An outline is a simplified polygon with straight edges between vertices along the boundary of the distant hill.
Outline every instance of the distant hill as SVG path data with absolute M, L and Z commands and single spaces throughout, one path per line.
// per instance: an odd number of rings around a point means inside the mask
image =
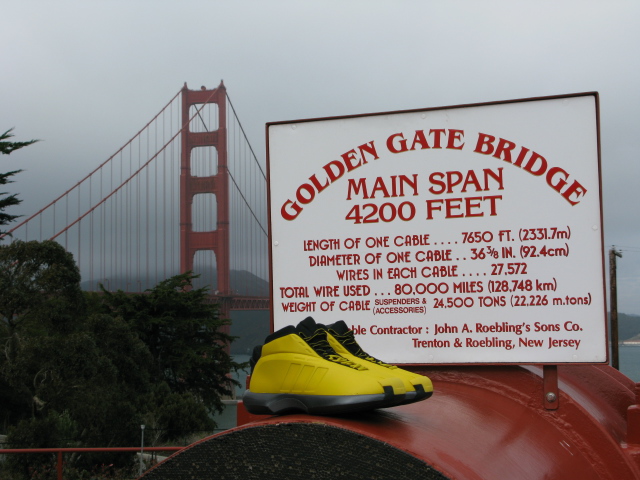
M 107 279 L 100 279 L 86 280 L 81 283 L 81 288 L 86 291 L 97 290 L 98 283 L 102 283 L 106 289 L 111 291 L 122 290 L 128 292 L 142 292 L 153 287 L 160 281 L 165 279 L 123 277 L 114 277 Z M 230 273 L 230 283 L 232 291 L 237 295 L 265 297 L 269 297 L 269 286 L 268 281 L 256 276 L 252 273 L 245 270 L 232 270 Z M 198 288 L 205 286 L 203 279 L 196 279 L 194 286 Z M 216 278 L 215 269 L 211 274 L 211 278 Z M 167 278 L 178 273 L 167 273 Z M 216 290 L 216 285 L 212 285 L 212 290 Z
M 618 333 L 619 341 L 631 340 L 633 338 L 640 335 L 640 315 L 634 315 L 630 314 L 618 313 Z M 609 316 L 609 322 L 610 320 L 610 314 Z
M 256 345 L 262 345 L 266 336 L 270 334 L 270 312 L 267 310 L 231 310 L 230 315 L 232 321 L 230 331 L 231 335 L 238 337 L 231 345 L 230 352 L 235 355 L 250 355 Z

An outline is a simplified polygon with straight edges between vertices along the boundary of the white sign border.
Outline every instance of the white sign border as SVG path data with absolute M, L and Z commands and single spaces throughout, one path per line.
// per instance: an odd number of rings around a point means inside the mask
M 466 108 L 495 106 L 542 101 L 567 99 L 579 97 L 593 97 L 595 110 L 597 157 L 598 187 L 600 231 L 600 243 L 602 247 L 600 254 L 600 268 L 602 275 L 603 314 L 605 359 L 601 362 L 595 361 L 577 361 L 523 362 L 519 361 L 511 362 L 494 362 L 490 361 L 443 363 L 413 362 L 404 365 L 436 365 L 440 366 L 453 365 L 459 366 L 470 365 L 547 365 L 570 364 L 607 364 L 609 360 L 609 334 L 607 326 L 607 302 L 605 272 L 604 231 L 602 191 L 602 164 L 600 130 L 600 108 L 599 95 L 597 91 L 506 100 L 478 103 L 436 107 L 346 115 L 268 122 L 265 129 L 266 137 L 266 163 L 269 240 L 269 268 L 271 304 L 270 317 L 271 331 L 274 331 L 274 310 L 273 306 L 275 301 L 273 277 L 273 254 L 271 206 L 272 201 L 270 176 L 271 172 L 270 143 L 269 130 L 272 126 L 301 124 L 305 123 L 354 119 L 390 115 L 433 112 Z

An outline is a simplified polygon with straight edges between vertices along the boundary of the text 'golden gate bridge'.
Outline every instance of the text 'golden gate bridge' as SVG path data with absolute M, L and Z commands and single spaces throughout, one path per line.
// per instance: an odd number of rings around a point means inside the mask
M 191 271 L 201 276 L 195 281 L 194 287 L 209 287 L 213 296 L 223 300 L 227 307 L 245 309 L 268 307 L 268 260 L 266 190 L 266 176 L 245 134 L 222 81 L 216 89 L 189 90 L 186 84 L 153 119 L 119 150 L 72 187 L 43 208 L 10 230 L 5 240 L 55 240 L 73 254 L 82 274 L 84 290 L 99 290 L 99 284 L 112 291 L 140 292 L 175 274 Z

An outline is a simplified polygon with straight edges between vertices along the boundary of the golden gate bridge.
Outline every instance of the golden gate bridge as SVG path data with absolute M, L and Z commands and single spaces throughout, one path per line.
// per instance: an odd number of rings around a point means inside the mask
M 40 210 L 12 228 L 5 240 L 55 240 L 73 254 L 82 275 L 84 290 L 99 290 L 99 284 L 112 291 L 140 292 L 175 274 L 191 271 L 200 276 L 194 282 L 194 287 L 209 287 L 213 301 L 221 304 L 221 313 L 226 316 L 230 310 L 267 309 L 269 304 L 266 187 L 266 175 L 248 141 L 222 81 L 216 89 L 189 90 L 186 84 L 134 137 L 91 172 Z

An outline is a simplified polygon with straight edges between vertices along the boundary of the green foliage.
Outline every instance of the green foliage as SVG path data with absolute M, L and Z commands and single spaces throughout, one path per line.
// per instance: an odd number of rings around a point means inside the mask
M 18 205 L 21 201 L 16 194 L 7 195 L 7 192 L 0 192 L 0 226 L 6 225 L 18 217 L 17 215 L 10 215 L 4 212 L 5 209 L 11 206 Z M 0 135 L 0 153 L 8 155 L 12 152 L 16 150 L 35 143 L 38 140 L 32 140 L 24 142 L 11 142 L 7 140 L 13 136 L 12 131 L 14 129 L 9 129 Z M 5 173 L 0 173 L 0 185 L 5 185 L 12 182 L 11 177 L 22 170 L 15 170 Z M 0 231 L 0 235 L 6 232 Z
M 124 318 L 132 327 L 147 346 L 153 358 L 152 376 L 155 382 L 166 382 L 172 392 L 192 394 L 209 409 L 222 410 L 221 396 L 231 394 L 231 384 L 238 383 L 228 377 L 228 373 L 243 367 L 231 360 L 226 347 L 234 339 L 222 330 L 230 321 L 219 319 L 219 306 L 207 302 L 207 289 L 192 289 L 193 274 L 185 273 L 168 279 L 142 294 L 132 295 L 119 291 L 115 293 L 104 291 L 104 303 L 109 309 L 112 315 Z
M 220 319 L 217 305 L 208 303 L 205 289 L 191 289 L 192 274 L 178 275 L 141 294 L 131 295 L 120 292 L 84 293 L 80 291 L 80 275 L 71 255 L 55 242 L 16 242 L 0 246 L 0 416 L 0 429 L 7 431 L 9 444 L 18 448 L 39 447 L 93 446 L 98 447 L 139 445 L 141 424 L 146 425 L 146 444 L 183 441 L 195 431 L 211 432 L 215 426 L 211 416 L 212 411 L 223 407 L 221 396 L 229 394 L 232 382 L 227 373 L 242 366 L 233 362 L 227 353 L 227 342 L 234 340 L 223 331 L 228 322 Z M 45 463 L 50 460 L 45 455 L 38 458 L 16 457 L 8 465 L 14 478 L 48 478 Z M 69 468 L 91 471 L 106 458 L 102 454 L 69 455 L 66 461 Z M 108 457 L 108 464 L 119 468 L 129 464 L 130 456 L 119 454 Z M 42 468 L 32 470 L 42 461 Z
M 202 402 L 190 393 L 182 394 L 173 392 L 164 381 L 154 385 L 145 400 L 147 405 L 154 405 L 153 409 L 148 409 L 144 415 L 142 424 L 145 425 L 146 436 L 152 444 L 160 444 L 169 440 L 182 444 L 188 444 L 194 432 L 211 432 L 215 427 L 215 423 L 211 418 L 208 411 Z
M 39 419 L 33 418 L 24 420 L 17 426 L 10 429 L 9 434 L 13 448 L 44 448 L 54 445 L 59 445 L 76 433 L 77 423 L 72 420 L 67 411 L 60 414 L 56 412 L 52 412 Z M 9 455 L 7 463 L 10 470 L 17 474 L 21 474 L 26 478 L 32 477 L 31 473 L 35 470 L 48 470 L 55 462 L 55 454 L 25 454 L 23 455 Z
M 62 327 L 61 323 L 68 322 L 83 312 L 84 306 L 83 295 L 79 285 L 80 274 L 71 254 L 55 241 L 31 242 L 15 241 L 8 245 L 0 246 L 0 317 L 4 318 L 10 330 L 14 330 L 18 322 L 29 323 L 31 327 L 40 328 L 43 321 L 58 323 L 57 328 Z
M 14 151 L 37 142 L 39 140 L 33 140 L 22 142 L 11 142 L 7 140 L 15 135 L 12 134 L 13 128 L 11 128 L 0 135 L 0 154 L 4 154 L 9 155 Z
M 83 309 L 83 297 L 79 287 L 80 275 L 71 255 L 55 242 L 27 242 L 18 241 L 0 247 L 0 344 L 4 347 L 0 362 L 0 401 L 0 421 L 6 425 L 43 408 L 42 394 L 46 394 L 47 404 L 52 395 L 62 395 L 69 375 L 76 372 L 68 365 L 73 361 L 69 357 L 76 351 L 76 357 L 86 354 L 86 336 L 82 337 L 80 332 L 73 332 L 74 326 L 81 317 Z M 76 363 L 85 363 L 79 358 L 75 358 Z

